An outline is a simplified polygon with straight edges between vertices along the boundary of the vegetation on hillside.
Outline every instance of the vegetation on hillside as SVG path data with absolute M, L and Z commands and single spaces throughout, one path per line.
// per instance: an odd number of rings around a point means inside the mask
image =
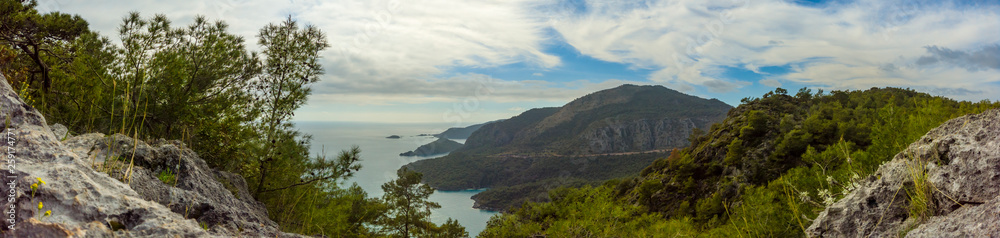
M 804 88 L 793 96 L 780 88 L 759 98 L 745 98 L 743 104 L 731 111 L 724 122 L 714 125 L 708 132 L 695 132 L 691 138 L 691 146 L 671 153 L 669 157 L 658 159 L 634 178 L 609 181 L 596 188 L 564 189 L 550 193 L 551 203 L 530 203 L 510 213 L 494 217 L 481 235 L 488 237 L 525 236 L 529 235 L 629 237 L 633 234 L 648 234 L 716 237 L 721 236 L 782 237 L 799 236 L 821 210 L 857 187 L 858 182 L 937 125 L 954 117 L 1000 107 L 1000 103 L 982 102 L 959 102 L 906 89 L 881 88 L 859 91 L 812 92 Z
M 310 85 L 318 81 L 322 72 L 319 53 L 328 47 L 324 34 L 317 27 L 301 25 L 291 18 L 262 27 L 257 36 L 260 52 L 248 50 L 244 38 L 228 32 L 228 24 L 198 17 L 188 26 L 176 27 L 163 14 L 146 18 L 135 12 L 125 16 L 118 30 L 118 44 L 90 30 L 86 21 L 77 16 L 55 12 L 39 13 L 33 0 L 2 0 L 0 4 L 0 70 L 11 85 L 52 123 L 62 123 L 76 134 L 98 132 L 109 134 L 119 133 L 138 139 L 164 138 L 182 140 L 213 168 L 233 172 L 246 178 L 252 195 L 267 207 L 270 216 L 284 231 L 330 237 L 411 236 L 417 233 L 384 232 L 380 227 L 392 227 L 397 215 L 385 212 L 407 208 L 387 198 L 370 198 L 358 185 L 346 186 L 342 182 L 360 169 L 361 150 L 356 147 L 343 151 L 334 158 L 309 155 L 310 136 L 295 130 L 290 121 L 295 110 L 302 106 L 311 92 Z M 441 225 L 423 223 L 421 233 L 444 237 L 460 237 L 464 229 L 454 221 Z M 173 174 L 160 174 L 164 183 L 176 183 Z M 387 188 L 413 185 L 390 183 Z

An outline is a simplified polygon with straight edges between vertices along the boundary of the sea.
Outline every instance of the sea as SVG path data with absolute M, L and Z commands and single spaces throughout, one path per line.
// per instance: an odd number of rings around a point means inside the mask
M 425 157 L 411 157 L 399 156 L 400 153 L 406 152 L 438 139 L 431 136 L 419 136 L 423 134 L 437 134 L 456 124 L 391 124 L 352 122 L 296 122 L 296 128 L 301 132 L 312 135 L 311 150 L 312 155 L 325 155 L 329 158 L 333 158 L 343 151 L 356 144 L 361 150 L 360 156 L 362 168 L 351 178 L 347 180 L 346 184 L 356 183 L 367 192 L 369 197 L 380 197 L 385 193 L 381 189 L 381 185 L 397 178 L 396 171 L 403 166 L 414 161 L 439 157 L 444 155 Z M 438 225 L 442 224 L 449 218 L 457 220 L 474 237 L 484 229 L 490 217 L 499 213 L 471 208 L 475 202 L 470 197 L 484 190 L 466 190 L 464 191 L 436 191 L 428 199 L 439 204 L 442 208 L 432 210 L 431 220 Z M 392 135 L 399 135 L 400 139 L 387 139 Z M 463 144 L 465 140 L 454 140 Z

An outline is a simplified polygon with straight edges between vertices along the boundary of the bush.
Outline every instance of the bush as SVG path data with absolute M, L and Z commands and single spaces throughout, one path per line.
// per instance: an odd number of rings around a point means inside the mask
M 168 168 L 164 170 L 161 170 L 157 176 L 158 179 L 164 183 L 173 186 L 175 186 L 177 181 L 176 180 L 176 175 Z

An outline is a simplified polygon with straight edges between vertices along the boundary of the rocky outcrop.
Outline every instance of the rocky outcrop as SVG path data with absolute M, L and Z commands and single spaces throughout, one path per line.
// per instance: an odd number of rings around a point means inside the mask
M 857 189 L 823 211 L 806 231 L 813 237 L 891 237 L 903 235 L 909 237 L 1000 237 L 1000 109 L 994 109 L 980 114 L 963 116 L 949 121 L 936 128 L 895 156 L 893 160 L 883 165 Z M 912 216 L 910 210 L 912 196 L 921 190 L 928 194 L 926 216 Z M 927 186 L 916 186 L 915 177 L 918 182 L 925 179 Z
M 250 196 L 244 179 L 240 176 L 226 172 L 213 170 L 191 150 L 178 141 L 155 140 L 150 144 L 119 134 L 108 136 L 97 133 L 92 133 L 69 138 L 63 143 L 72 151 L 91 163 L 91 167 L 99 167 L 114 158 L 134 164 L 128 185 L 146 200 L 156 202 L 189 219 L 194 219 L 218 234 L 277 234 L 277 224 L 268 219 L 266 208 Z
M 38 112 L 20 100 L 4 79 L 0 76 L 0 114 L 4 138 L 5 159 L 3 166 L 4 193 L 9 195 L 3 206 L 7 220 L 2 228 L 4 237 L 109 237 L 113 236 L 136 237 L 176 237 L 243 236 L 289 237 L 298 235 L 281 233 L 272 221 L 268 220 L 266 210 L 248 195 L 245 183 L 239 176 L 212 170 L 193 152 L 177 141 L 157 140 L 150 145 L 121 135 L 84 134 L 61 141 L 67 132 L 57 126 L 53 131 Z M 169 168 L 176 177 L 176 185 L 169 185 L 157 178 L 160 172 Z M 117 161 L 127 161 L 131 169 L 115 170 L 106 165 Z M 124 182 L 112 177 L 124 174 L 132 175 Z M 43 181 L 34 193 L 29 185 Z M 45 216 L 44 211 L 52 211 L 50 216 Z M 45 205 L 43 209 L 37 209 L 40 203 Z

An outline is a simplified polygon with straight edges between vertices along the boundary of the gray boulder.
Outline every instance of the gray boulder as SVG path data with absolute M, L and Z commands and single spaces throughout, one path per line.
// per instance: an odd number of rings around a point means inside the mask
M 249 234 L 273 237 L 278 231 L 277 224 L 269 219 L 266 208 L 250 196 L 244 179 L 237 175 L 212 169 L 192 151 L 179 141 L 155 140 L 151 145 L 120 134 L 108 136 L 97 133 L 92 133 L 69 138 L 64 143 L 72 151 L 81 156 L 95 168 L 100 168 L 111 160 L 134 165 L 128 185 L 146 200 L 156 202 L 189 219 L 194 219 L 208 227 L 213 233 L 224 234 Z
M 70 136 L 68 128 L 61 124 L 57 123 L 49 126 L 54 136 L 60 140 L 62 140 Z
M 980 114 L 969 115 L 950 120 L 933 130 L 882 166 L 857 189 L 823 211 L 806 231 L 811 237 L 894 237 L 903 235 L 910 237 L 1000 237 L 1000 109 L 993 109 Z M 917 191 L 913 177 L 922 178 L 927 180 L 928 212 L 926 218 L 910 216 L 910 195 Z
M 211 170 L 197 155 L 177 141 L 155 141 L 152 146 L 120 135 L 87 134 L 69 138 L 63 143 L 48 125 L 42 115 L 19 99 L 4 78 L 0 76 L 0 123 L 4 155 L 2 175 L 4 193 L 10 195 L 3 202 L 5 221 L 0 231 L 1 237 L 202 237 L 225 236 L 284 237 L 299 236 L 280 232 L 274 222 L 268 220 L 266 210 L 247 194 L 245 181 L 237 175 Z M 112 170 L 111 175 L 131 174 L 131 180 L 121 181 L 95 168 L 104 170 L 109 160 L 131 161 L 132 170 Z M 168 185 L 157 178 L 158 173 L 168 168 L 175 172 L 177 179 L 176 186 Z M 44 181 L 33 194 L 30 185 L 39 181 Z M 38 209 L 39 202 L 45 205 L 43 209 Z M 43 214 L 51 209 L 51 217 Z M 207 231 L 199 222 L 208 225 Z

